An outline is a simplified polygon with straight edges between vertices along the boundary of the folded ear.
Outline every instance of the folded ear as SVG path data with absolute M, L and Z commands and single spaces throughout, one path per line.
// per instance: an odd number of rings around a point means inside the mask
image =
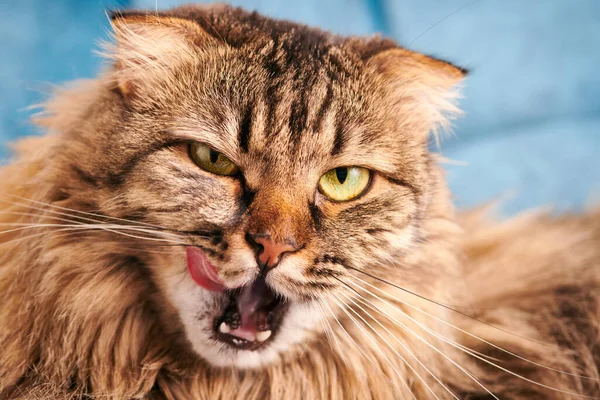
M 437 133 L 437 129 L 448 124 L 449 120 L 461 113 L 455 103 L 459 96 L 458 85 L 466 75 L 467 71 L 444 61 L 399 47 L 393 47 L 382 51 L 368 58 L 367 67 L 372 69 L 381 78 L 389 91 L 395 106 L 400 108 L 398 112 L 411 117 L 413 121 L 417 119 L 421 122 L 427 124 L 426 130 Z
M 114 76 L 118 89 L 127 97 L 133 95 L 142 83 L 151 83 L 159 79 L 163 80 L 169 77 L 169 72 L 183 63 L 192 62 L 197 58 L 199 47 L 204 43 L 214 41 L 213 37 L 208 34 L 194 21 L 174 17 L 136 13 L 122 14 L 115 13 L 111 17 L 111 23 L 114 31 L 115 43 L 107 46 L 107 57 L 115 60 Z

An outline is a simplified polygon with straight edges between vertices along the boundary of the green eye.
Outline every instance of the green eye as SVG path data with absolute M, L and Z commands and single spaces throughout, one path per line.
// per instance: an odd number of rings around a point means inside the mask
M 240 170 L 237 166 L 222 154 L 201 143 L 192 143 L 189 147 L 189 153 L 191 158 L 198 166 L 207 171 L 218 175 L 233 176 Z
M 348 201 L 353 199 L 360 195 L 367 187 L 369 183 L 371 174 L 369 170 L 361 167 L 341 167 L 330 170 L 320 178 L 319 184 L 319 188 L 322 193 L 331 199 L 337 201 Z

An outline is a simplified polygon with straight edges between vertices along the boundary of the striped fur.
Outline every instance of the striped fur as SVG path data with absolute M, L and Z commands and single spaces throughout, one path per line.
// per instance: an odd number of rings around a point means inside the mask
M 37 121 L 49 134 L 17 143 L 14 162 L 0 168 L 0 393 L 1 399 L 265 399 L 430 399 L 571 399 L 600 396 L 598 363 L 600 213 L 559 217 L 534 212 L 500 224 L 478 211 L 457 215 L 453 209 L 438 158 L 428 150 L 429 135 L 456 113 L 456 87 L 465 72 L 451 64 L 403 49 L 390 41 L 377 38 L 349 38 L 223 6 L 186 6 L 159 15 L 136 12 L 114 15 L 115 45 L 105 47 L 112 64 L 107 73 L 58 93 Z M 277 236 L 293 235 L 302 248 L 269 273 L 268 283 L 291 304 L 274 341 L 264 350 L 242 353 L 222 347 L 211 335 L 213 318 L 226 299 L 196 287 L 185 270 L 184 245 L 200 247 L 217 267 L 220 278 L 231 288 L 250 282 L 259 272 L 244 234 L 257 225 Z M 331 168 L 357 164 L 376 171 L 366 194 L 348 203 L 329 202 L 316 189 L 319 177 Z M 197 140 L 207 144 L 237 163 L 243 176 L 220 177 L 198 169 L 187 156 L 186 145 Z

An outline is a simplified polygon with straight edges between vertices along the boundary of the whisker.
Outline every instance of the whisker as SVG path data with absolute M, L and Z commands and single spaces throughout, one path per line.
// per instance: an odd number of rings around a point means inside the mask
M 327 338 L 328 343 L 333 351 L 332 339 L 335 339 L 338 350 L 337 354 L 342 355 L 341 346 L 337 338 L 333 336 L 334 332 L 327 318 L 321 305 L 322 298 L 315 302 L 321 318 L 320 319 L 323 329 Z M 346 359 L 342 358 L 342 361 L 347 365 Z
M 485 363 L 516 377 L 537 386 L 561 393 L 582 398 L 597 399 L 599 398 L 579 394 L 572 392 L 556 388 L 533 380 L 518 374 L 487 359 L 478 355 L 465 346 L 448 339 L 419 322 L 403 311 L 369 291 L 361 287 L 366 292 L 387 304 L 393 307 L 414 323 L 435 337 L 473 357 L 482 361 Z M 395 319 L 394 318 L 395 323 L 402 324 Z M 408 304 L 399 300 L 402 303 L 408 305 Z M 491 394 L 486 388 L 485 390 Z
M 90 230 L 89 224 L 85 224 L 80 221 L 74 221 L 64 218 L 45 215 L 41 215 L 32 213 L 12 212 L 4 212 L 0 211 L 0 215 L 3 214 L 29 216 L 39 217 L 67 222 L 72 222 L 75 224 L 50 224 L 16 223 L 0 223 L 0 226 L 4 225 L 13 226 L 18 226 L 18 228 L 0 231 L 0 235 L 11 233 L 23 230 L 46 227 L 50 226 L 54 227 L 73 228 L 71 230 L 83 231 Z M 179 247 L 187 245 L 186 243 L 175 242 L 167 244 L 152 244 L 151 247 Z M 145 253 L 164 254 L 174 254 L 181 253 L 181 251 L 160 251 L 143 249 Z M 117 229 L 126 229 L 143 232 L 150 232 L 141 228 L 126 226 Z M 98 226 L 91 230 L 97 230 L 114 231 L 105 226 Z M 29 239 L 41 236 L 40 234 L 36 234 L 18 238 L 16 239 Z M 49 234 L 56 232 L 64 231 L 66 229 L 58 229 L 46 232 L 42 234 Z M 138 248 L 124 247 L 122 246 L 119 248 L 126 250 L 141 250 Z M 151 232 L 153 234 L 164 235 L 164 232 Z M 0 244 L 11 243 L 14 241 L 0 242 Z M 119 241 L 119 245 L 127 242 Z M 105 222 L 98 225 L 107 225 Z M 148 248 L 148 243 L 143 246 Z M 60 235 L 58 237 L 68 236 L 66 235 Z M 114 233 L 120 234 L 119 231 Z M 116 226 L 112 225 L 116 230 Z M 144 238 L 147 239 L 154 239 L 152 238 Z
M 323 305 L 327 308 L 333 318 L 348 338 L 368 361 L 374 366 L 376 367 L 378 366 L 376 362 L 368 355 L 364 352 L 364 351 L 356 342 L 353 338 L 347 331 L 337 317 L 333 311 L 325 301 L 323 301 Z M 385 377 L 389 379 L 389 377 L 384 373 Z
M 25 216 L 34 217 L 44 219 L 48 219 L 65 222 L 81 224 L 81 221 L 73 220 L 66 218 L 47 215 L 43 215 L 34 213 L 21 212 L 13 211 L 0 211 L 0 215 L 6 215 Z
M 158 235 L 163 235 L 163 232 L 155 232 L 148 230 L 135 227 L 123 226 L 108 224 L 79 224 L 75 225 L 71 224 L 47 224 L 25 223 L 0 223 L 0 226 L 18 226 L 18 228 L 0 231 L 0 234 L 10 233 L 21 230 L 38 228 L 53 227 L 61 228 L 66 227 L 78 227 L 90 230 L 100 230 L 112 232 L 121 235 L 129 237 L 153 241 L 163 241 L 171 243 L 185 244 L 174 240 L 170 240 L 166 238 L 156 238 L 133 235 L 123 232 L 119 232 L 119 230 L 128 230 L 136 232 L 148 233 Z M 168 233 L 167 233 L 167 235 L 173 235 Z M 175 238 L 179 238 L 176 235 Z
M 130 226 L 135 227 L 139 229 L 143 229 L 142 226 L 150 227 L 165 233 L 170 233 L 174 235 L 192 235 L 195 237 L 210 237 L 206 234 L 202 234 L 198 231 L 191 232 L 178 230 L 161 226 L 138 221 L 132 221 L 127 219 L 109 216 L 102 214 L 97 214 L 58 206 L 51 204 L 8 194 L 8 195 L 36 204 L 40 204 L 49 207 L 76 213 L 100 218 L 125 222 Z M 67 216 L 71 218 L 76 218 L 80 220 L 104 224 L 106 221 L 81 216 L 40 207 L 35 207 L 25 204 L 0 199 L 1 202 L 21 207 L 27 207 L 36 210 L 59 215 Z
M 38 233 L 25 236 L 20 236 L 10 240 L 4 242 L 0 242 L 0 246 L 35 238 L 38 237 L 52 234 L 54 238 L 61 238 L 76 235 L 80 235 L 82 231 L 84 231 L 88 228 L 77 226 L 75 227 L 57 229 L 52 231 L 46 231 Z M 142 249 L 144 253 L 154 253 L 173 254 L 182 253 L 182 251 L 172 251 L 168 252 L 166 251 L 162 252 L 150 250 L 145 249 L 150 245 L 145 244 L 143 249 Z M 120 249 L 129 250 L 135 250 L 139 251 L 139 248 L 124 247 L 120 247 Z M 163 245 L 150 244 L 151 247 L 162 247 Z M 165 245 L 163 246 L 182 246 L 178 244 L 176 245 Z M 67 232 L 63 234 L 55 234 L 58 232 Z
M 82 221 L 92 222 L 96 224 L 107 224 L 107 222 L 90 218 L 74 215 L 65 212 L 61 212 L 44 208 L 38 207 L 34 207 L 21 203 L 13 202 L 5 200 L 0 199 L 0 202 L 20 207 L 27 207 L 27 208 L 45 213 L 51 213 L 51 214 L 64 216 L 72 218 L 77 218 L 74 220 L 41 214 L 17 212 L 18 211 L 4 211 L 0 212 L 0 214 L 11 215 L 16 215 L 29 216 L 41 218 L 56 219 L 65 221 L 73 223 L 85 223 Z M 135 221 L 123 220 L 128 222 L 128 226 L 143 229 L 143 226 L 136 226 Z M 71 211 L 77 212 L 77 210 L 73 210 Z
M 12 205 L 16 207 L 20 207 L 40 212 L 39 214 L 31 213 L 29 214 L 33 217 L 35 216 L 45 218 L 50 218 L 50 216 L 44 214 L 50 213 L 54 215 L 58 215 L 66 217 L 73 218 L 73 222 L 81 222 L 83 221 L 99 223 L 104 222 L 99 220 L 94 219 L 71 214 L 70 213 L 62 212 L 46 208 L 39 207 L 33 206 L 27 204 L 5 200 L 0 198 L 0 202 L 6 204 Z M 5 214 L 18 213 L 11 211 L 6 211 Z
M 600 381 L 600 379 L 594 377 L 576 374 L 571 372 L 561 370 L 542 364 L 519 355 L 511 351 L 484 339 L 444 320 L 434 315 L 411 304 L 400 300 L 374 285 L 373 285 L 366 281 L 357 277 L 352 277 L 355 279 L 382 293 L 396 301 L 399 301 L 409 307 L 445 325 L 457 330 L 498 350 L 523 361 L 544 369 L 574 377 L 596 381 Z M 354 285 L 356 285 L 374 296 L 374 294 L 354 282 Z M 486 357 L 493 358 L 488 356 L 482 355 Z M 556 346 L 549 346 L 554 348 Z M 563 351 L 560 348 L 558 350 Z M 544 344 L 540 342 L 539 344 Z
M 416 41 L 436 26 L 452 16 L 456 14 L 466 8 L 469 7 L 474 4 L 480 0 L 475 0 L 470 3 L 466 4 L 447 15 L 443 18 L 438 21 L 420 34 L 412 40 L 411 40 L 407 46 L 408 47 L 409 47 Z M 436 143 L 438 147 L 439 149 L 439 143 Z
M 99 230 L 108 231 L 122 236 L 151 241 L 167 242 L 170 243 L 182 245 L 187 245 L 183 242 L 178 242 L 174 240 L 170 240 L 166 238 L 154 238 L 136 235 L 130 234 L 118 230 L 131 230 L 138 231 L 135 229 L 131 229 L 123 227 L 116 228 L 96 227 L 92 227 L 89 229 L 94 230 L 94 229 Z M 147 233 L 155 233 L 153 232 L 141 231 Z
M 383 278 L 381 278 L 351 266 L 344 266 L 348 269 L 359 272 L 376 280 L 391 286 L 421 299 L 449 310 L 470 319 L 482 324 L 510 335 L 516 337 L 541 345 L 552 348 L 556 350 L 563 350 L 550 344 L 546 343 L 514 333 L 502 328 L 481 320 L 466 313 L 456 309 L 438 301 L 431 299 L 389 281 Z
M 134 251 L 138 251 L 143 250 L 143 253 L 148 254 L 182 254 L 185 252 L 183 251 L 175 251 L 177 250 L 167 251 L 152 250 L 136 248 L 128 247 L 121 247 L 118 249 Z
M 385 316 L 390 320 L 410 333 L 433 350 L 450 362 L 466 375 L 470 378 L 495 399 L 499 400 L 496 396 L 479 381 L 471 372 L 467 370 L 447 355 L 419 335 L 410 328 L 390 315 L 386 312 L 380 310 L 373 306 L 375 311 Z M 372 304 L 374 304 L 365 298 L 353 289 L 349 287 L 346 283 L 340 280 L 341 283 L 355 292 L 364 300 Z M 392 306 L 403 315 L 412 320 L 412 318 L 397 307 Z M 372 294 L 368 290 L 367 293 Z M 418 324 L 418 322 L 414 321 L 413 322 Z M 390 305 L 389 303 L 385 302 L 386 304 Z
M 5 230 L 0 231 L 0 235 L 5 234 L 21 231 L 29 229 L 39 228 L 46 227 L 48 224 L 26 224 L 23 226 L 25 224 L 9 223 L 0 223 L 0 226 L 17 226 L 16 228 Z M 73 227 L 83 228 L 79 225 L 74 225 L 54 224 L 50 224 L 50 226 L 59 227 Z
M 67 213 L 35 207 L 31 207 L 20 203 L 11 202 L 0 199 L 0 202 L 6 203 L 22 207 L 26 207 L 46 213 L 51 213 L 57 215 L 67 216 L 72 218 L 76 218 L 79 220 L 72 220 L 64 218 L 41 214 L 17 212 L 15 211 L 6 211 L 0 212 L 0 214 L 15 215 L 19 215 L 37 217 L 41 219 L 51 219 L 83 225 L 85 221 L 93 222 L 95 226 L 104 225 L 110 225 L 114 227 L 119 226 L 124 229 L 135 230 L 142 232 L 149 232 L 158 235 L 159 233 L 163 235 L 171 235 L 176 238 L 180 238 L 180 237 L 172 233 L 160 231 L 158 232 L 149 230 L 141 226 L 136 226 L 135 224 L 121 225 L 111 224 L 105 221 L 99 221 L 94 219 L 73 215 Z
M 353 303 L 357 307 L 367 315 L 397 341 L 405 350 L 409 354 L 446 390 L 449 394 L 457 400 L 459 400 L 457 396 L 452 392 L 422 363 L 414 353 L 410 351 L 406 345 L 398 338 L 394 335 L 379 321 L 358 304 L 349 296 L 345 293 L 341 292 L 341 294 Z M 424 379 L 408 361 L 388 342 L 384 339 L 382 335 L 375 330 L 361 315 L 357 313 L 355 314 L 380 337 L 390 348 L 407 366 L 419 379 L 432 394 L 435 398 L 439 400 L 439 398 L 433 390 Z
M 74 228 L 64 228 L 52 231 L 47 231 L 34 234 L 26 236 L 21 236 L 4 242 L 0 242 L 0 247 L 9 244 L 38 237 L 49 234 L 59 232 L 64 232 L 69 231 L 67 234 L 55 235 L 55 237 L 64 237 L 76 234 L 80 234 L 81 228 L 77 228 L 73 227 Z
M 379 351 L 379 352 L 388 363 L 390 366 L 396 373 L 401 382 L 407 389 L 412 396 L 414 400 L 417 400 L 415 395 L 404 378 L 403 380 L 402 376 L 396 367 L 380 348 L 379 345 L 372 335 L 348 312 L 344 304 L 340 302 L 334 297 L 330 297 L 337 305 L 356 325 L 363 333 L 373 344 L 375 349 Z M 353 310 L 350 308 L 351 311 L 355 311 Z
M 187 246 L 196 247 L 202 249 L 202 247 L 196 245 L 190 244 L 170 243 L 164 244 L 166 243 L 144 243 L 143 246 L 144 248 L 151 247 L 155 248 L 162 247 L 182 247 Z M 130 241 L 119 239 L 118 244 L 140 244 L 139 241 Z
M 8 193 L 0 193 L 0 195 L 4 194 L 5 195 L 25 201 L 31 203 L 41 205 L 55 209 L 59 209 L 65 211 L 73 212 L 78 214 L 109 219 L 118 221 L 131 223 L 133 222 L 136 224 L 143 225 L 157 229 L 166 229 L 160 226 L 139 221 L 132 221 L 122 218 L 110 216 L 94 213 L 77 210 L 59 206 L 52 204 L 26 198 Z M 11 203 L 5 200 L 0 200 L 3 201 Z M 24 204 L 19 204 L 22 206 Z
M 497 400 L 500 400 L 488 389 L 469 371 L 425 339 L 409 327 L 384 311 L 382 311 L 373 305 L 372 309 L 385 316 L 391 321 L 395 323 L 402 328 L 413 335 L 417 339 L 439 354 L 451 363 L 467 376 L 471 379 L 491 396 Z M 352 288 L 346 283 L 337 278 L 335 278 L 348 288 L 358 295 L 359 297 L 372 304 L 374 304 Z M 420 326 L 418 322 L 413 319 L 399 308 L 392 305 L 399 312 Z M 386 304 L 391 305 L 391 304 L 385 302 Z M 371 294 L 368 290 L 367 293 Z

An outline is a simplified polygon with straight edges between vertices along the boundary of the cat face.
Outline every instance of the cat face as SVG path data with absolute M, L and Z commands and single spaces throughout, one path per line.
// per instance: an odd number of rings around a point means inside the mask
M 183 325 L 183 333 L 196 353 L 216 366 L 256 367 L 272 361 L 306 341 L 320 329 L 323 315 L 337 312 L 322 305 L 344 287 L 344 278 L 354 269 L 384 272 L 392 268 L 402 272 L 402 261 L 420 241 L 420 213 L 432 190 L 427 135 L 440 111 L 436 91 L 449 84 L 422 74 L 428 67 L 450 68 L 447 64 L 413 54 L 381 41 L 343 40 L 302 26 L 291 32 L 288 25 L 267 20 L 262 31 L 237 10 L 209 15 L 216 34 L 210 35 L 201 26 L 203 9 L 183 9 L 182 16 L 147 17 L 134 14 L 115 19 L 118 44 L 112 53 L 117 62 L 89 118 L 70 136 L 71 168 L 82 185 L 70 199 L 96 203 L 107 215 L 136 220 L 157 231 L 156 241 L 143 240 L 136 244 L 136 255 L 148 265 L 152 281 Z M 227 31 L 227 15 L 237 17 L 239 32 Z M 403 67 L 404 81 L 397 79 L 390 58 Z M 83 159 L 75 156 L 92 145 L 96 150 Z M 404 281 L 420 281 L 413 271 L 405 271 Z

